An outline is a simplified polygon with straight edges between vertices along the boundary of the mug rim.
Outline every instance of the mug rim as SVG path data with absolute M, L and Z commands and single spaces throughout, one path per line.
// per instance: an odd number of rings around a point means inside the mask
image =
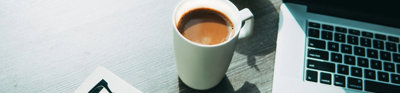
M 174 30 L 174 32 L 178 34 L 180 38 L 184 39 L 187 42 L 193 45 L 194 45 L 202 47 L 216 47 L 225 45 L 230 42 L 239 35 L 241 27 L 237 27 L 240 28 L 236 31 L 235 32 L 233 36 L 227 40 L 221 43 L 210 45 L 197 43 L 190 40 L 186 38 L 181 34 L 177 28 L 177 26 L 175 22 L 175 20 L 178 8 L 179 7 L 186 1 L 184 0 L 182 0 L 174 9 L 172 18 L 172 22 Z M 231 2 L 227 0 L 221 0 L 224 1 L 229 4 L 227 5 L 230 7 L 234 7 L 235 10 L 233 11 L 239 12 L 238 8 Z M 210 8 L 218 11 L 225 14 L 224 12 L 223 12 L 218 9 L 213 8 L 209 7 L 202 7 L 205 8 Z M 242 20 L 239 20 L 239 23 L 236 23 L 240 25 L 242 24 Z M 235 26 L 237 26 L 233 23 L 235 22 L 232 22 L 232 25 Z M 195 8 L 191 9 L 188 11 L 195 9 L 196 9 L 198 8 Z M 227 16 L 230 19 L 228 20 L 234 21 L 230 18 Z

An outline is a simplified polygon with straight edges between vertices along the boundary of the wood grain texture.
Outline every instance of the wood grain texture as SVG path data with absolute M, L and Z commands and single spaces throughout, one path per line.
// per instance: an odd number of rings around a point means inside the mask
M 200 91 L 191 89 L 182 83 L 178 77 L 175 63 L 172 38 L 172 11 L 180 0 L 66 0 L 26 0 L 22 1 L 2 0 L 0 6 L 0 93 L 11 93 L 15 92 L 20 93 L 32 92 L 69 93 L 74 91 L 93 71 L 98 66 L 103 66 L 111 71 L 129 83 L 133 86 L 146 93 L 171 92 L 189 93 L 198 92 L 225 92 L 230 93 L 234 92 L 267 93 L 271 92 L 273 79 L 273 73 L 277 31 L 279 7 L 282 2 L 279 0 L 231 0 L 239 9 L 248 8 L 252 11 L 255 17 L 255 23 L 254 34 L 247 40 L 239 42 L 236 49 L 231 63 L 225 78 L 215 87 L 209 90 Z

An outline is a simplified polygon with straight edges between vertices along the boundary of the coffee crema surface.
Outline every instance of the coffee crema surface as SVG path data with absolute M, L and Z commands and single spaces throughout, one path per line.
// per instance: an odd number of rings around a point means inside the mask
M 234 33 L 234 29 L 231 21 L 222 13 L 213 9 L 205 8 L 197 8 L 199 9 L 194 9 L 190 11 L 189 11 L 183 15 L 177 24 L 177 27 L 180 33 L 186 38 L 194 42 L 207 45 L 213 45 L 221 43 L 229 39 L 232 33 L 233 35 Z

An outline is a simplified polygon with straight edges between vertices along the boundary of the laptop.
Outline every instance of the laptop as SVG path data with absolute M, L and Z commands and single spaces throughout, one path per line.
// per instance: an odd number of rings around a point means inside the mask
M 273 83 L 272 91 L 275 93 L 332 93 L 355 92 L 364 92 L 391 93 L 400 92 L 400 13 L 399 14 L 400 5 L 392 0 L 298 0 L 284 0 L 280 8 L 279 24 Z

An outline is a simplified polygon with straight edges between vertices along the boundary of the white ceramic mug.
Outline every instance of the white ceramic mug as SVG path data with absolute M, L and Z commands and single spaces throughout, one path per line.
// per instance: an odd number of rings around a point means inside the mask
M 251 34 L 253 27 L 253 23 L 254 19 L 252 14 L 249 9 L 245 8 L 245 9 L 239 11 L 235 5 L 231 2 L 227 0 L 183 0 L 175 9 L 173 13 L 172 19 L 173 25 L 173 32 L 174 46 L 176 61 L 177 68 L 180 79 L 188 86 L 195 89 L 202 90 L 211 88 L 215 86 L 223 79 L 228 68 L 234 52 L 238 39 L 247 37 Z M 234 29 L 234 33 L 231 33 L 229 39 L 221 43 L 213 45 L 207 45 L 201 44 L 191 41 L 186 38 L 178 31 L 177 26 L 178 22 L 185 13 L 197 8 L 210 8 L 218 11 L 223 13 L 232 23 Z M 242 22 L 245 22 L 243 26 L 242 27 Z

